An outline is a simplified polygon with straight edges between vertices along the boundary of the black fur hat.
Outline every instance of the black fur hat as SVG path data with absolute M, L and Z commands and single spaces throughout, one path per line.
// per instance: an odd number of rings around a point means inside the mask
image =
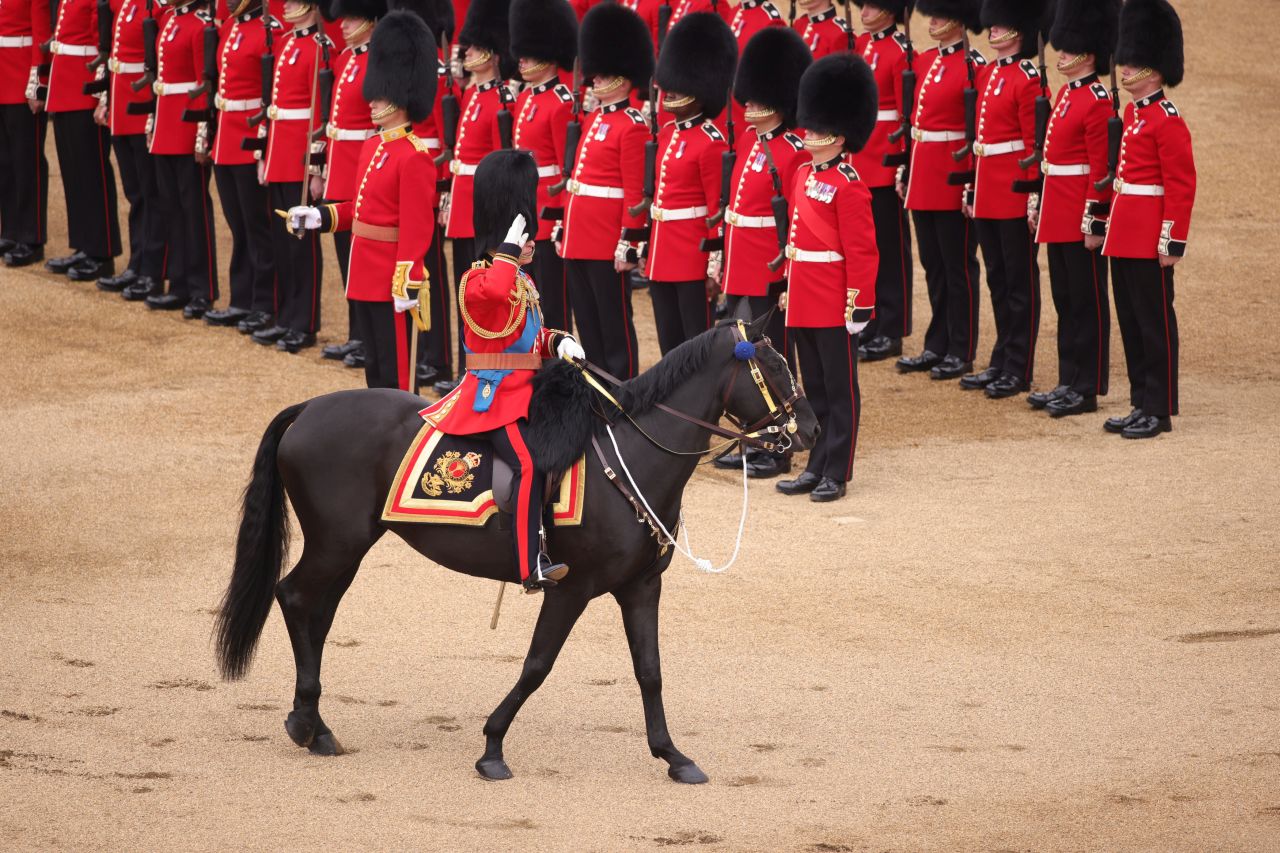
M 798 124 L 806 130 L 819 134 L 829 133 L 845 137 L 845 149 L 851 152 L 861 151 L 877 122 L 878 92 L 873 72 L 863 59 L 850 53 L 835 53 L 817 60 L 804 73 L 799 83 Z
M 390 11 L 378 23 L 371 38 L 367 68 L 362 86 L 362 94 L 366 101 L 382 99 L 405 109 L 411 122 L 420 122 L 428 116 L 433 108 L 437 84 L 437 53 L 430 30 L 420 17 L 406 11 Z
M 1151 67 L 1160 73 L 1168 87 L 1177 87 L 1184 77 L 1184 46 L 1180 17 L 1167 0 L 1126 0 L 1120 13 L 1118 42 L 1114 62 L 1137 67 Z
M 517 213 L 523 215 L 530 235 L 537 230 L 536 203 L 538 177 L 536 164 L 531 154 L 525 150 L 502 149 L 490 153 L 482 159 L 475 172 L 473 200 L 473 221 L 476 242 L 475 249 L 479 256 L 496 249 L 502 242 Z
M 656 69 L 656 82 L 664 91 L 692 97 L 701 104 L 705 118 L 715 118 L 724 110 L 733 81 L 737 52 L 736 40 L 729 26 L 720 15 L 712 12 L 699 12 L 683 16 L 666 36 Z
M 604 2 L 592 7 L 583 18 L 579 33 L 579 57 L 584 79 L 596 76 L 618 76 L 626 78 L 637 88 L 646 88 L 654 70 L 654 49 L 649 28 L 636 13 L 614 2 Z
M 511 79 L 517 75 L 517 66 L 510 52 L 509 5 L 510 0 L 471 0 L 463 25 L 457 36 L 457 44 L 464 48 L 469 46 L 490 50 L 499 57 L 499 74 L 502 79 Z
M 1121 0 L 1059 0 L 1050 36 L 1051 45 L 1057 50 L 1077 54 L 1091 54 L 1095 56 L 1097 71 L 1104 74 L 1110 71 L 1112 55 L 1115 49 Z
M 909 4 L 908 0 L 870 0 L 871 4 L 888 12 L 893 15 L 897 23 L 902 23 L 907 15 L 907 9 Z M 851 0 L 855 5 L 861 8 L 869 1 L 867 0 Z
M 389 10 L 404 10 L 414 13 L 424 20 L 438 45 L 443 40 L 453 41 L 456 24 L 452 0 L 387 0 Z
M 976 33 L 982 31 L 981 12 L 981 0 L 919 0 L 915 5 L 915 10 L 922 15 L 960 21 L 972 32 Z
M 510 10 L 510 42 L 512 55 L 516 58 L 528 58 L 553 62 L 561 68 L 567 70 L 571 68 L 577 55 L 578 26 L 577 17 L 567 0 L 512 0 Z
M 772 109 L 781 114 L 785 127 L 795 127 L 798 92 L 801 77 L 813 61 L 811 53 L 800 35 L 789 27 L 766 27 L 753 35 L 744 48 L 738 66 L 734 89 L 734 98 L 744 105 L 750 101 Z
M 368 20 L 378 20 L 388 12 L 387 0 L 333 0 L 330 9 L 333 19 L 350 17 Z
M 981 23 L 983 28 L 989 29 L 993 26 L 1002 26 L 1011 28 L 1022 34 L 1021 49 L 1017 54 L 1018 58 L 1029 58 L 1038 54 L 1037 33 L 1047 33 L 1051 20 L 1052 11 L 1045 0 L 982 0 L 981 9 Z

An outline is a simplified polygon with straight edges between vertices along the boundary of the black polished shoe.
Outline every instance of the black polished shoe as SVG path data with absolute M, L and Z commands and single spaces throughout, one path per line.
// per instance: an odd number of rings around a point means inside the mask
M 899 358 L 896 363 L 897 369 L 903 373 L 928 371 L 942 361 L 943 357 L 927 349 L 917 356 Z
M 781 493 L 789 495 L 796 495 L 810 493 L 817 487 L 822 479 L 819 475 L 806 470 L 794 479 L 780 481 L 775 484 L 775 488 Z
M 1163 433 L 1172 431 L 1171 418 L 1167 416 L 1161 416 L 1143 415 L 1125 427 L 1122 433 L 1124 438 L 1131 439 L 1153 438 Z
M 1051 390 L 1034 392 L 1028 395 L 1028 402 L 1034 409 L 1043 409 L 1051 402 L 1063 396 L 1070 390 L 1069 386 L 1063 385 L 1059 385 Z
M 1011 397 L 1024 392 L 1028 390 L 1028 384 L 1020 378 L 1011 374 L 1005 374 L 987 385 L 984 390 L 985 395 L 991 399 L 1001 399 Z
M 209 311 L 211 304 L 209 300 L 205 297 L 196 297 L 191 299 L 183 309 L 183 317 L 188 320 L 199 319 L 203 317 Z
M 126 287 L 121 293 L 122 298 L 128 301 L 143 301 L 151 297 L 162 295 L 163 291 L 162 283 L 156 282 L 149 277 L 138 277 L 134 283 Z
M 1050 416 L 1056 418 L 1085 413 L 1097 412 L 1097 395 L 1086 396 L 1069 389 L 1066 393 L 1047 404 L 1044 408 Z
M 343 360 L 344 366 L 351 368 L 363 368 L 366 363 L 366 355 L 365 351 L 362 347 L 361 349 L 348 354 Z
M 930 370 L 930 377 L 934 380 L 949 380 L 961 377 L 972 369 L 972 362 L 967 362 L 954 355 L 948 355 Z
M 251 316 L 250 312 L 244 309 L 230 307 L 223 309 L 207 310 L 204 315 L 205 323 L 211 326 L 226 327 L 236 326 L 242 321 Z
M 990 366 L 980 373 L 966 375 L 962 377 L 959 382 L 959 386 L 965 390 L 980 390 L 1000 378 L 1000 371 L 996 368 Z
M 277 349 L 291 354 L 295 354 L 304 349 L 314 346 L 316 342 L 316 337 L 314 334 L 296 331 L 292 331 L 281 337 L 277 342 Z
M 274 345 L 280 340 L 292 331 L 285 327 L 279 325 L 258 330 L 252 333 L 251 337 L 254 342 L 266 346 Z
M 1110 433 L 1117 434 L 1122 434 L 1124 430 L 1134 422 L 1144 416 L 1143 411 L 1139 408 L 1135 407 L 1128 415 L 1113 417 L 1106 420 L 1103 425 L 1104 430 Z
M 821 481 L 809 495 L 809 499 L 814 502 L 829 502 L 834 501 L 845 496 L 847 487 L 845 482 L 840 482 L 824 476 Z
M 343 343 L 326 345 L 321 352 L 321 358 L 328 360 L 336 360 L 341 361 L 349 354 L 361 348 L 362 342 L 355 339 L 350 339 Z
M 250 314 L 236 324 L 237 331 L 243 334 L 249 335 L 267 328 L 271 328 L 273 323 L 273 316 L 267 312 L 255 311 Z
M 124 271 L 117 275 L 101 277 L 97 280 L 97 289 L 107 292 L 120 292 L 137 281 L 138 275 L 134 270 L 126 267 Z
M 884 360 L 902 354 L 902 339 L 896 339 L 881 335 L 876 337 L 859 347 L 859 357 L 861 361 L 874 362 Z
M 100 259 L 88 258 L 69 268 L 66 273 L 69 280 L 81 282 L 94 281 L 103 277 L 110 277 L 114 272 L 114 260 L 110 258 Z
M 724 470 L 740 470 L 742 466 L 742 453 L 730 452 L 714 458 L 712 462 L 713 467 Z M 748 452 L 748 462 L 751 462 L 751 456 Z
M 537 566 L 523 582 L 524 589 L 529 594 L 554 587 L 567 576 L 569 570 L 568 566 L 562 563 L 554 563 L 544 554 L 539 554 Z
M 14 268 L 24 267 L 42 260 L 44 256 L 44 250 L 42 245 L 17 244 L 3 255 L 3 261 L 6 266 Z
M 6 239 L 0 239 L 0 255 L 7 253 L 17 246 L 18 244 L 14 241 Z
M 150 296 L 146 298 L 145 302 L 148 308 L 154 310 L 177 310 L 185 307 L 189 301 L 188 297 L 170 293 L 166 294 Z
M 45 268 L 50 271 L 59 274 L 65 274 L 73 267 L 90 258 L 82 251 L 76 251 L 69 255 L 50 259 L 45 262 Z
M 771 454 L 763 453 L 757 458 L 753 459 L 749 456 L 747 468 L 747 475 L 749 479 L 768 479 L 790 473 L 792 465 L 790 454 Z
M 433 365 L 425 363 L 419 363 L 416 372 L 416 380 L 419 388 L 429 386 L 439 379 L 441 375 L 440 371 Z
M 431 387 L 433 392 L 442 396 L 449 394 L 460 384 L 459 380 L 449 379 L 443 379 L 434 383 Z

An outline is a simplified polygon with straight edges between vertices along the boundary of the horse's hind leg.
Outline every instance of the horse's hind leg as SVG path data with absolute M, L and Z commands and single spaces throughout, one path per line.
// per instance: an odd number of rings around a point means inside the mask
M 678 782 L 695 784 L 705 782 L 709 779 L 698 766 L 676 748 L 669 733 L 663 704 L 658 629 L 658 609 L 661 587 L 661 574 L 638 576 L 613 593 L 621 608 L 624 625 L 633 661 L 634 670 L 642 695 L 648 743 L 652 754 L 668 763 L 670 777 Z
M 318 703 L 321 692 L 320 672 L 324 643 L 340 600 L 353 581 L 361 560 L 376 539 L 376 535 L 362 547 L 337 547 L 320 537 L 307 541 L 301 558 L 292 571 L 277 585 L 276 596 L 284 616 L 293 649 L 297 673 L 293 711 L 287 717 L 285 727 L 291 739 L 300 746 L 308 747 L 314 754 L 329 755 L 341 754 L 342 748 L 319 714 Z

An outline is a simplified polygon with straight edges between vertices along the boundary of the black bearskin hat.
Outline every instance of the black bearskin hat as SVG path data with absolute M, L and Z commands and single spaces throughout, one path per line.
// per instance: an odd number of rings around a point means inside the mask
M 562 69 L 570 70 L 577 55 L 578 24 L 576 15 L 567 0 L 512 0 L 510 11 L 510 37 L 511 53 L 516 59 L 527 58 L 553 62 Z
M 530 152 L 522 150 L 502 149 L 490 153 L 483 158 L 475 171 L 473 201 L 473 221 L 476 242 L 475 249 L 479 257 L 498 248 L 517 214 L 523 215 L 529 235 L 535 234 L 538 226 L 536 201 L 538 180 L 537 167 Z
M 381 99 L 405 109 L 411 122 L 417 123 L 425 119 L 432 111 L 437 87 L 437 54 L 429 28 L 418 16 L 406 11 L 393 11 L 386 14 L 376 25 L 370 44 L 368 62 L 362 87 L 363 98 L 369 102 Z
M 1139 67 L 1151 67 L 1162 75 L 1166 85 L 1172 88 L 1180 84 L 1184 75 L 1184 47 L 1180 17 L 1167 0 L 1127 0 L 1122 7 L 1119 22 L 1119 34 L 1115 57 L 1115 63 Z
M 350 17 L 368 20 L 378 20 L 387 13 L 387 0 L 333 0 L 330 7 L 331 14 L 333 19 Z
M 1037 33 L 1047 33 L 1051 18 L 1052 11 L 1048 9 L 1046 0 L 982 0 L 981 9 L 981 25 L 988 30 L 993 26 L 1004 26 L 1015 30 L 1023 36 L 1017 58 L 1029 58 L 1038 54 Z
M 1095 56 L 1097 72 L 1109 73 L 1111 65 L 1111 58 L 1115 48 L 1121 0 L 1073 0 L 1066 2 L 1059 0 L 1049 40 L 1055 49 L 1075 54 L 1091 54 Z
M 387 0 L 389 10 L 404 10 L 416 14 L 426 23 L 432 34 L 437 45 L 441 44 L 442 38 L 452 42 L 456 25 L 452 0 Z
M 737 52 L 736 40 L 729 26 L 720 15 L 712 12 L 699 12 L 683 16 L 666 36 L 656 69 L 656 82 L 663 91 L 692 97 L 702 105 L 704 117 L 715 118 L 724 110 L 733 81 Z
M 510 52 L 509 0 L 471 0 L 463 25 L 457 36 L 457 41 L 460 47 L 476 47 L 491 51 L 499 58 L 499 76 L 503 79 L 511 79 L 517 75 L 516 63 Z
M 873 72 L 862 58 L 849 53 L 835 53 L 817 60 L 804 73 L 800 80 L 798 103 L 798 124 L 807 131 L 817 134 L 828 133 L 845 137 L 845 150 L 856 153 L 863 148 L 877 122 L 878 92 Z
M 981 0 L 918 0 L 915 6 L 916 11 L 925 16 L 932 16 L 945 19 L 961 21 L 967 29 L 976 33 L 982 31 L 981 14 Z
M 855 5 L 861 8 L 869 1 L 872 5 L 884 10 L 893 15 L 896 22 L 901 23 L 904 21 L 907 14 L 908 0 L 851 0 Z
M 654 49 L 649 28 L 636 13 L 616 3 L 606 2 L 592 7 L 583 18 L 579 33 L 579 54 L 584 79 L 599 76 L 618 76 L 626 78 L 637 88 L 646 88 L 654 69 Z
M 810 51 L 799 34 L 789 27 L 766 27 L 753 35 L 744 48 L 738 66 L 734 89 L 734 98 L 744 105 L 749 101 L 772 109 L 781 115 L 784 125 L 790 128 L 796 126 L 796 110 L 800 79 L 813 60 Z

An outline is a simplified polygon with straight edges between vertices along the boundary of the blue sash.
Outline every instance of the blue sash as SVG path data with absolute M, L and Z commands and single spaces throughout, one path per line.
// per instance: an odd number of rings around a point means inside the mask
M 472 406 L 475 412 L 484 412 L 488 411 L 497 393 L 499 386 L 504 378 L 513 371 L 510 370 L 467 370 L 478 379 L 478 384 Z M 540 312 L 529 309 L 526 314 L 523 332 L 517 340 L 502 352 L 506 353 L 531 353 L 542 327 Z M 464 345 L 465 351 L 470 354 L 472 350 Z

